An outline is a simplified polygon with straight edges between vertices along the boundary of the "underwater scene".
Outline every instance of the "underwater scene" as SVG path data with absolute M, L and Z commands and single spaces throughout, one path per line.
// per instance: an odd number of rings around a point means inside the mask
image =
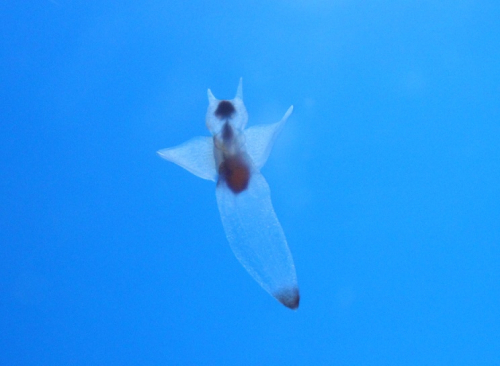
M 64 0 L 44 0 L 29 3 L 3 2 L 0 13 L 0 365 L 500 365 L 500 20 L 500 3 L 493 1 L 397 1 L 299 0 L 192 2 L 179 0 L 111 3 Z

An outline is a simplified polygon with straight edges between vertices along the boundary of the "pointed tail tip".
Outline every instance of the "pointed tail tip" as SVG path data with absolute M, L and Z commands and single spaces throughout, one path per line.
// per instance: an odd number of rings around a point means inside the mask
M 281 303 L 285 306 L 293 310 L 296 310 L 299 306 L 300 299 L 300 295 L 298 287 L 295 287 L 291 288 L 287 288 L 275 293 L 273 296 Z

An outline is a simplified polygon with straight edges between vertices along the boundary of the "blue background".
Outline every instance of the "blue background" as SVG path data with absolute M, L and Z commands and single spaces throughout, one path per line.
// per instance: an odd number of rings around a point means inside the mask
M 44 0 L 35 2 L 2 2 L 0 9 L 0 365 L 439 365 L 499 365 L 500 355 L 500 3 L 496 1 L 366 1 L 289 0 L 236 2 L 168 1 L 128 1 L 115 5 L 84 1 Z M 277 122 L 292 103 L 296 108 L 262 172 L 271 186 L 273 201 L 295 260 L 302 297 L 299 311 L 289 311 L 261 289 L 236 261 L 226 241 L 216 205 L 214 186 L 159 158 L 155 150 L 179 144 L 196 135 L 208 135 L 204 125 L 208 87 L 219 98 L 233 98 L 239 77 L 243 77 L 244 95 L 251 124 Z

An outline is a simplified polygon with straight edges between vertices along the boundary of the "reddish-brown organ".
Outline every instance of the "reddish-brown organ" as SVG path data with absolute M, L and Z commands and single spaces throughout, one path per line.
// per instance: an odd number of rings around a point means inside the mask
M 219 166 L 218 173 L 219 171 L 219 180 L 225 182 L 232 192 L 236 194 L 240 193 L 247 189 L 250 177 L 250 170 L 248 165 L 246 161 L 241 157 L 237 155 L 232 156 L 225 156 L 222 162 Z

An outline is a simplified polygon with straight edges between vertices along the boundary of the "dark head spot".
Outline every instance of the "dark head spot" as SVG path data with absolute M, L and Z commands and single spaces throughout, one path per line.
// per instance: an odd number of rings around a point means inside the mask
M 225 119 L 230 118 L 235 111 L 235 109 L 232 103 L 228 101 L 224 100 L 220 101 L 218 106 L 214 114 L 219 118 L 222 119 L 227 118 Z

